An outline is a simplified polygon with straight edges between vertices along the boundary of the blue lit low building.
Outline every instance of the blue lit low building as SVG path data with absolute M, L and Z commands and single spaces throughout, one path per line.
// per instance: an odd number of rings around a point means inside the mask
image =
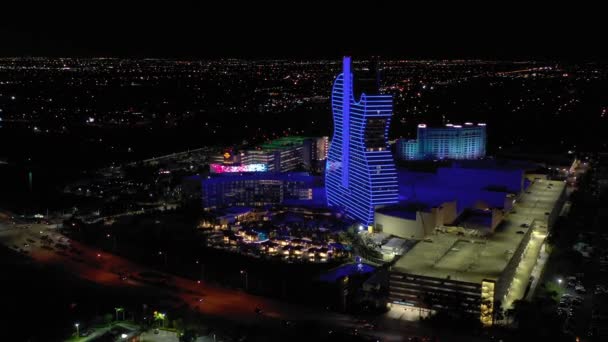
M 186 180 L 187 188 L 191 189 L 192 196 L 201 196 L 203 208 L 208 209 L 214 209 L 238 206 L 261 206 L 279 204 L 291 201 L 314 204 L 316 191 L 321 185 L 322 180 L 318 177 L 303 173 L 226 173 L 209 176 L 196 176 L 190 177 Z
M 390 235 L 410 239 L 422 239 L 426 236 L 433 233 L 436 228 L 454 220 L 456 216 L 456 201 L 431 205 L 420 203 L 406 203 L 378 208 L 375 213 L 375 230 Z
M 529 183 L 524 177 L 525 164 L 515 163 L 504 163 L 493 160 L 482 160 L 480 161 L 460 161 L 452 163 L 452 167 L 440 167 L 433 173 L 412 172 L 402 169 L 398 171 L 400 204 L 378 208 L 375 212 L 375 229 L 393 235 L 410 239 L 420 239 L 432 233 L 439 227 L 453 224 L 465 211 L 470 209 L 483 211 L 490 215 L 490 226 L 493 230 L 502 217 L 502 213 L 510 210 L 515 197 L 522 192 Z
M 482 123 L 475 125 L 471 123 L 466 123 L 463 125 L 457 125 L 449 124 L 444 127 L 439 127 L 431 128 L 424 124 L 418 125 L 417 136 L 417 140 L 397 139 L 396 146 L 397 158 L 401 160 L 447 159 L 454 159 L 458 160 L 469 159 L 479 159 L 485 157 L 486 153 L 486 125 Z

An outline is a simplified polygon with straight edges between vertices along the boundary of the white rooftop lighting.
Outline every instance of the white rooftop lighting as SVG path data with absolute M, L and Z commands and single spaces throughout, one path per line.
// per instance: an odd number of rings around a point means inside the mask
M 481 126 L 486 126 L 486 124 L 484 123 L 479 123 L 476 125 Z
M 426 124 L 419 124 L 418 127 L 421 128 L 426 128 L 427 127 Z
M 470 122 L 466 122 L 465 125 L 469 126 L 474 124 Z

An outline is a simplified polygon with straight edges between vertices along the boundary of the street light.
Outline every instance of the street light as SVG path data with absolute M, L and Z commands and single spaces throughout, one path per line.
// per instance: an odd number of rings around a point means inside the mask
M 120 307 L 116 307 L 115 310 L 116 317 L 116 321 L 118 321 L 118 314 L 119 312 L 123 312 L 123 321 L 125 317 L 124 316 L 124 308 Z
M 159 251 L 158 254 L 159 255 L 164 257 L 164 265 L 166 269 L 167 266 L 167 253 L 162 251 Z
M 561 286 L 562 281 L 562 280 L 563 279 L 559 278 L 557 280 L 559 285 L 560 284 Z
M 117 240 L 116 235 L 115 235 L 108 233 L 106 235 L 107 240 L 108 239 L 112 238 L 113 250 L 116 251 L 117 247 Z
M 75 323 L 74 325 L 76 329 L 76 337 L 79 337 L 79 323 Z
M 154 317 L 155 321 L 161 321 L 162 323 L 162 327 L 164 327 L 164 322 L 166 318 L 166 314 L 165 313 L 161 313 L 157 311 L 154 311 Z
M 244 270 L 240 270 L 240 274 L 243 275 L 244 275 L 245 279 L 245 290 L 248 291 L 248 272 Z

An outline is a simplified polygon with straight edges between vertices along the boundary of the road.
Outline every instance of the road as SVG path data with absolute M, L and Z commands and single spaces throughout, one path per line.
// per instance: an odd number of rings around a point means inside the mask
M 544 263 L 540 263 L 541 258 L 540 257 L 543 244 L 547 234 L 540 230 L 540 231 L 535 228 L 530 229 L 534 229 L 531 234 L 530 240 L 525 248 L 520 261 L 513 276 L 513 280 L 510 285 L 502 307 L 507 308 L 511 308 L 514 301 L 523 298 L 529 281 L 530 275 L 539 273 L 544 265 Z
M 321 325 L 351 330 L 359 326 L 356 319 L 347 315 L 320 310 L 295 304 L 281 302 L 273 299 L 256 296 L 237 290 L 227 289 L 168 274 L 140 265 L 121 257 L 113 255 L 69 239 L 48 226 L 39 224 L 20 224 L 14 225 L 0 223 L 0 243 L 15 250 L 24 249 L 33 260 L 39 263 L 49 265 L 60 265 L 65 271 L 87 280 L 106 286 L 140 288 L 156 292 L 160 295 L 172 295 L 176 300 L 166 303 L 175 307 L 186 304 L 191 308 L 205 315 L 241 322 L 273 326 L 280 320 L 317 322 Z M 407 336 L 421 336 L 420 329 L 417 323 L 382 319 L 376 322 L 378 329 L 364 332 L 383 341 L 405 341 Z M 43 248 L 41 237 L 45 235 L 52 239 L 52 247 L 59 241 L 70 246 L 65 252 L 57 248 Z M 141 273 L 150 272 L 168 278 L 168 286 L 156 285 L 157 280 L 141 277 Z M 120 272 L 134 275 L 126 281 L 120 279 Z M 255 307 L 261 307 L 264 311 L 262 315 L 254 313 Z M 75 248 L 79 254 L 69 250 Z

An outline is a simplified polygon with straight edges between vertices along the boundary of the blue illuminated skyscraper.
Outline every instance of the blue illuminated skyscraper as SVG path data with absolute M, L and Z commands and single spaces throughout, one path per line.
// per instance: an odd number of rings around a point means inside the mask
M 373 224 L 375 206 L 397 203 L 398 197 L 397 175 L 394 160 L 387 143 L 387 137 L 392 111 L 392 97 L 388 95 L 368 95 L 363 93 L 358 102 L 355 101 L 353 90 L 353 78 L 350 57 L 343 57 L 343 73 L 336 78 L 332 92 L 332 108 L 334 119 L 334 134 L 329 148 L 326 171 L 326 186 L 328 205 L 341 208 L 351 217 L 366 225 Z

